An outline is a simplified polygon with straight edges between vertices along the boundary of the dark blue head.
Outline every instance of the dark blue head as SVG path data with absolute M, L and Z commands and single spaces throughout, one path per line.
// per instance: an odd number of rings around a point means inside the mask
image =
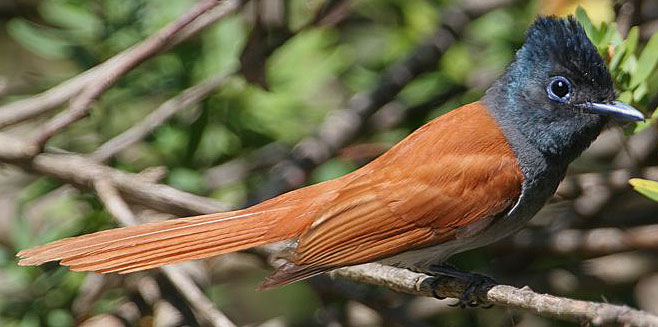
M 642 114 L 631 107 L 616 101 L 616 96 L 611 76 L 604 62 L 578 22 L 573 18 L 539 17 L 528 30 L 525 44 L 516 54 L 515 60 L 506 71 L 487 92 L 484 101 L 498 121 L 506 129 L 514 129 L 517 136 L 525 139 L 523 143 L 535 148 L 548 158 L 569 162 L 583 151 L 596 137 L 609 119 L 633 120 L 643 119 Z

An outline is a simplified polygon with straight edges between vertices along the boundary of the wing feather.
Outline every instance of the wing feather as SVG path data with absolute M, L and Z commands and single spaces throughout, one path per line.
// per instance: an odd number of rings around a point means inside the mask
M 316 218 L 308 230 L 300 236 L 290 263 L 283 266 L 267 279 L 263 287 L 267 288 L 291 282 L 338 267 L 379 260 L 402 252 L 445 242 L 461 236 L 471 237 L 514 204 L 520 195 L 523 177 L 515 157 L 499 128 L 488 114 L 484 106 L 476 102 L 453 111 L 425 125 L 380 157 L 351 176 L 350 181 L 337 191 L 338 195 L 326 204 L 326 211 Z

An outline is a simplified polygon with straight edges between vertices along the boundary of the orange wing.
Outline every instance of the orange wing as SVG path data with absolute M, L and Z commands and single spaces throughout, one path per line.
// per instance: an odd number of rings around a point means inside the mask
M 476 102 L 453 111 L 425 125 L 372 163 L 347 177 L 351 179 L 325 207 L 326 209 L 300 237 L 290 264 L 284 265 L 264 282 L 266 288 L 287 283 L 338 267 L 377 260 L 402 252 L 448 241 L 457 238 L 463 229 L 477 222 L 487 223 L 494 217 L 508 210 L 516 201 L 520 195 L 523 176 L 518 166 L 516 158 L 498 127 L 482 105 Z

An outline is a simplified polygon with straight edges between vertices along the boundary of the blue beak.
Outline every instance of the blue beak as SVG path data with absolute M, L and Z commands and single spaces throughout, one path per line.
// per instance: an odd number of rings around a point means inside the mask
M 616 120 L 629 122 L 630 121 L 640 121 L 645 119 L 643 113 L 637 109 L 623 102 L 619 101 L 615 101 L 611 103 L 599 103 L 589 102 L 584 105 L 584 108 L 590 112 L 602 115 L 607 115 Z

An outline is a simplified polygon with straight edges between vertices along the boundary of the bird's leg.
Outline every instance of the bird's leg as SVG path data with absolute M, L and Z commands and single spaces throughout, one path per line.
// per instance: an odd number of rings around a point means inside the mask
M 446 264 L 439 264 L 435 265 L 430 265 L 428 273 L 436 277 L 437 277 L 432 286 L 432 294 L 438 299 L 445 299 L 436 293 L 436 285 L 440 280 L 441 277 L 450 277 L 462 280 L 467 282 L 467 287 L 462 293 L 457 302 L 450 306 L 458 306 L 462 308 L 469 307 L 474 307 L 482 305 L 483 301 L 477 296 L 483 289 L 488 288 L 499 283 L 489 277 L 474 273 L 463 271 L 453 266 Z M 491 303 L 480 307 L 485 309 L 492 307 Z

